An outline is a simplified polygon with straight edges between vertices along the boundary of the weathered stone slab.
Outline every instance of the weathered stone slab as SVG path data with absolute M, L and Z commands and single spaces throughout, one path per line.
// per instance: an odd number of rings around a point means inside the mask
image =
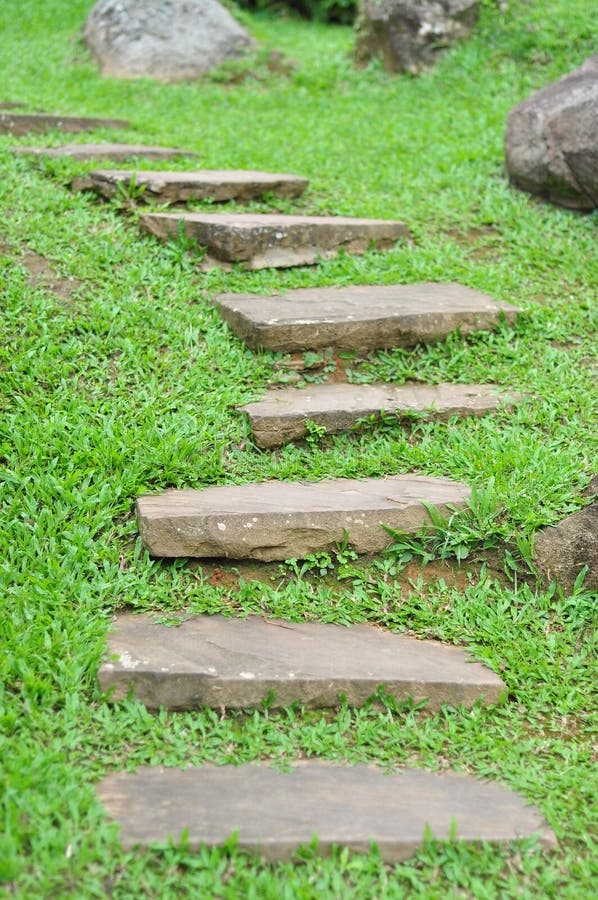
M 500 703 L 507 691 L 501 679 L 485 665 L 472 661 L 462 648 L 395 634 L 364 624 L 349 627 L 312 622 L 300 623 L 266 620 L 254 615 L 245 620 L 203 615 L 182 621 L 178 628 L 157 624 L 150 615 L 119 615 L 109 639 L 109 661 L 103 663 L 98 674 L 102 691 L 114 689 L 114 700 L 126 698 L 132 686 L 136 698 L 152 710 L 163 706 L 174 711 L 202 707 L 246 709 L 260 707 L 265 699 L 272 696 L 271 708 L 280 708 L 298 701 L 308 708 L 335 707 L 342 693 L 351 707 L 361 707 L 381 685 L 400 702 L 411 698 L 418 703 L 428 699 L 428 708 L 438 710 L 442 704 L 473 706 L 480 699 L 487 704 Z
M 139 498 L 136 509 L 140 533 L 144 544 L 152 555 L 160 557 L 213 557 L 248 558 L 266 561 L 305 557 L 309 553 L 334 549 L 346 535 L 357 553 L 376 553 L 393 542 L 381 524 L 409 532 L 418 530 L 429 518 L 423 499 L 446 513 L 448 505 L 462 508 L 471 495 L 467 485 L 429 476 L 398 475 L 385 478 L 360 480 L 339 479 L 308 483 L 270 481 L 252 484 L 219 486 L 196 490 L 170 490 L 158 495 L 146 495 Z
M 325 428 L 327 433 L 337 433 L 351 429 L 362 419 L 380 415 L 385 412 L 395 413 L 399 416 L 421 415 L 436 420 L 446 420 L 452 417 L 481 416 L 519 401 L 519 395 L 506 392 L 495 384 L 444 384 L 432 385 L 356 384 L 334 383 L 328 384 L 310 385 L 304 389 L 293 387 L 268 391 L 263 399 L 238 408 L 248 416 L 256 444 L 262 448 L 278 446 L 286 442 L 304 437 L 308 432 L 306 422 L 313 422 Z
M 259 854 L 270 861 L 289 860 L 300 846 L 309 843 L 317 834 L 319 854 L 327 855 L 335 844 L 359 853 L 368 853 L 374 840 L 385 863 L 395 863 L 408 858 L 421 846 L 428 831 L 438 840 L 489 841 L 501 844 L 537 835 L 539 845 L 547 849 L 556 847 L 556 838 L 538 809 L 501 784 L 451 772 L 441 774 L 413 769 L 400 769 L 388 774 L 369 764 L 337 765 L 326 761 L 304 760 L 295 763 L 290 772 L 280 772 L 266 765 L 219 766 L 211 764 L 185 770 L 157 767 L 110 774 L 99 783 L 98 794 L 109 816 L 119 823 L 124 848 L 181 838 L 184 829 L 190 848 L 221 845 L 237 831 L 239 850 Z
M 140 216 L 141 227 L 162 239 L 177 238 L 182 224 L 186 236 L 197 241 L 200 246 L 207 248 L 208 257 L 203 266 L 242 262 L 250 269 L 255 269 L 313 264 L 320 258 L 326 259 L 336 256 L 341 248 L 352 253 L 364 253 L 374 244 L 378 250 L 392 249 L 399 238 L 408 235 L 407 227 L 403 222 L 372 219 L 253 214 L 155 213 Z
M 66 133 L 73 133 L 93 130 L 101 128 L 122 128 L 127 127 L 131 124 L 126 120 L 120 119 L 96 118 L 72 116 L 64 116 L 42 113 L 30 114 L 0 113 L 0 134 L 5 133 L 20 136 L 33 132 L 44 132 L 56 129 Z
M 261 348 L 288 353 L 295 351 L 331 347 L 362 352 L 383 348 L 406 347 L 442 340 L 458 328 L 463 334 L 495 327 L 503 316 L 510 322 L 514 320 L 519 310 L 511 305 L 459 284 L 422 283 L 410 285 L 355 286 L 297 289 L 279 295 L 227 294 L 214 298 L 221 314 L 233 331 L 253 349 Z
M 182 157 L 198 157 L 196 152 L 175 148 L 146 145 L 113 143 L 91 143 L 79 144 L 75 143 L 52 147 L 42 147 L 20 146 L 12 148 L 13 152 L 20 155 L 27 155 L 52 158 L 65 157 L 80 161 L 103 160 L 117 162 L 135 157 L 156 160 L 170 160 Z
M 254 171 L 224 170 L 208 170 L 192 172 L 173 171 L 95 170 L 82 180 L 76 179 L 71 186 L 75 189 L 90 189 L 107 198 L 114 196 L 120 187 L 125 189 L 133 179 L 137 188 L 144 188 L 140 198 L 170 203 L 209 199 L 216 201 L 256 199 L 269 192 L 279 197 L 298 197 L 304 192 L 308 184 L 308 179 L 293 175 Z

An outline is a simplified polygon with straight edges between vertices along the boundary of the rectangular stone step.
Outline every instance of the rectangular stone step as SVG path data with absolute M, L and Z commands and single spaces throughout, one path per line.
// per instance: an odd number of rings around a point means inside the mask
M 54 158 L 65 157 L 80 161 L 102 160 L 118 162 L 135 157 L 157 160 L 169 160 L 181 157 L 198 157 L 196 152 L 174 148 L 134 144 L 104 143 L 67 144 L 54 147 L 26 146 L 13 147 L 12 151 L 19 155 Z
M 430 520 L 423 499 L 445 513 L 449 507 L 463 507 L 470 497 L 470 490 L 466 485 L 435 477 L 416 475 L 398 475 L 364 480 L 339 479 L 308 483 L 270 481 L 250 484 L 209 487 L 203 489 L 169 490 L 161 494 L 141 496 L 136 507 L 139 529 L 144 545 L 156 557 L 221 557 L 267 561 L 303 558 L 309 553 L 333 550 L 347 536 L 356 553 L 377 553 L 393 542 L 381 524 L 408 532 L 415 531 Z
M 129 127 L 129 121 L 121 119 L 98 118 L 73 116 L 64 116 L 42 113 L 30 114 L 0 113 L 0 134 L 5 133 L 20 136 L 33 132 L 44 132 L 54 129 L 67 133 L 83 132 L 103 128 L 122 128 Z
M 71 185 L 73 189 L 92 190 L 107 198 L 114 196 L 119 188 L 125 188 L 134 180 L 136 188 L 143 188 L 141 199 L 172 203 L 209 199 L 214 201 L 245 200 L 256 199 L 269 192 L 279 197 L 294 198 L 303 194 L 309 183 L 308 179 L 299 176 L 246 170 L 207 170 L 190 172 L 133 170 L 94 170 L 83 178 L 75 179 Z
M 181 839 L 183 831 L 190 848 L 221 846 L 236 831 L 238 850 L 258 854 L 269 861 L 290 860 L 300 846 L 308 844 L 317 836 L 319 855 L 328 855 L 336 844 L 357 853 L 368 853 L 372 841 L 376 843 L 384 862 L 392 864 L 409 858 L 424 842 L 426 833 L 439 840 L 488 841 L 500 844 L 535 836 L 541 848 L 555 848 L 557 839 L 538 809 L 500 783 L 452 772 L 439 773 L 407 768 L 386 773 L 371 764 L 342 765 L 316 760 L 295 761 L 290 772 L 281 772 L 265 764 L 223 765 L 208 764 L 186 769 L 146 767 L 133 772 L 112 773 L 102 779 L 97 790 L 108 815 L 120 825 L 120 840 L 125 849 Z
M 207 248 L 208 256 L 203 266 L 242 262 L 251 270 L 269 267 L 283 267 L 314 264 L 320 258 L 326 259 L 337 255 L 341 248 L 352 253 L 364 253 L 374 244 L 378 250 L 392 249 L 398 239 L 407 235 L 407 226 L 402 222 L 371 219 L 254 214 L 155 213 L 148 213 L 139 217 L 142 228 L 162 239 L 177 238 L 181 223 L 187 237 L 196 240 L 199 246 Z
M 204 707 L 242 709 L 261 708 L 265 699 L 271 698 L 270 708 L 280 708 L 298 701 L 307 708 L 335 707 L 342 693 L 351 707 L 361 707 L 381 686 L 398 701 L 428 701 L 427 709 L 438 710 L 442 704 L 473 706 L 479 699 L 485 704 L 500 703 L 506 694 L 505 685 L 497 675 L 460 648 L 396 634 L 363 624 L 347 627 L 313 622 L 297 623 L 269 620 L 254 615 L 245 620 L 202 615 L 182 621 L 178 628 L 157 624 L 153 615 L 118 615 L 108 644 L 109 659 L 100 666 L 99 680 L 102 691 L 113 689 L 113 700 L 125 699 L 133 686 L 135 698 L 151 709 L 183 710 Z
M 458 329 L 463 333 L 494 328 L 503 316 L 510 322 L 514 321 L 518 308 L 457 283 L 423 283 L 410 285 L 357 286 L 295 289 L 279 295 L 227 294 L 217 296 L 214 301 L 227 324 L 252 350 L 261 348 L 286 353 L 331 347 L 362 352 L 385 348 L 406 347 L 443 340 L 450 333 Z
M 520 400 L 519 394 L 507 393 L 497 385 L 485 384 L 451 384 L 425 385 L 363 384 L 333 383 L 313 385 L 300 389 L 292 387 L 268 391 L 262 400 L 238 408 L 248 416 L 256 445 L 261 448 L 276 447 L 286 442 L 303 438 L 309 433 L 307 423 L 312 422 L 325 428 L 327 434 L 338 433 L 355 427 L 360 420 L 378 416 L 386 412 L 406 417 L 416 414 L 436 420 L 446 420 L 452 417 L 482 416 L 504 406 L 511 406 Z

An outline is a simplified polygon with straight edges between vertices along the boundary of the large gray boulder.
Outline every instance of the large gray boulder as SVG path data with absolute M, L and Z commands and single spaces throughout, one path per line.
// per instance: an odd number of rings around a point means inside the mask
M 435 63 L 441 51 L 470 32 L 478 16 L 479 0 L 360 0 L 356 24 L 356 61 L 365 65 L 372 58 L 380 57 L 387 70 L 396 72 L 405 71 L 415 73 Z
M 505 143 L 507 171 L 512 182 L 524 190 L 541 196 L 556 204 L 572 209 L 589 210 L 598 207 L 598 52 L 588 59 L 582 66 L 513 107 L 508 116 Z
M 190 80 L 231 58 L 241 55 L 252 43 L 251 38 L 227 10 L 215 0 L 99 0 L 89 14 L 83 29 L 84 40 L 99 64 L 102 74 L 120 77 L 149 77 L 166 81 Z

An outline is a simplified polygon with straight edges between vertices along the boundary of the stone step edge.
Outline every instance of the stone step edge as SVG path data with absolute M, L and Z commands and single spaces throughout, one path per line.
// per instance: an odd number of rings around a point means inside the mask
M 12 134 L 19 136 L 31 133 L 46 132 L 55 129 L 67 133 L 75 133 L 105 128 L 130 128 L 130 120 L 121 119 L 42 113 L 19 113 L 0 112 L 0 134 Z
M 155 145 L 143 145 L 102 142 L 93 144 L 87 143 L 76 143 L 47 146 L 18 145 L 10 148 L 11 152 L 20 156 L 31 156 L 37 158 L 45 156 L 52 158 L 70 158 L 80 161 L 106 160 L 117 161 L 122 161 L 136 157 L 142 159 L 157 161 L 167 161 L 180 158 L 198 158 L 198 153 L 194 151 L 171 147 L 163 147 Z
M 281 268 L 315 264 L 319 261 L 336 257 L 341 250 L 356 254 L 366 253 L 374 243 L 379 251 L 392 250 L 399 239 L 409 237 L 409 230 L 404 222 L 396 220 L 382 220 L 337 216 L 301 216 L 262 214 L 144 213 L 138 218 L 141 229 L 162 240 L 177 238 L 181 223 L 187 238 L 194 240 L 207 251 L 201 263 L 202 270 L 214 267 L 228 268 L 241 263 L 246 269 Z
M 378 553 L 392 543 L 392 538 L 382 525 L 397 530 L 414 532 L 430 521 L 428 507 L 433 504 L 443 516 L 465 506 L 472 493 L 467 485 L 444 478 L 412 474 L 363 479 L 330 479 L 307 483 L 273 481 L 182 490 L 168 490 L 158 494 L 147 494 L 137 499 L 136 512 L 139 530 L 144 545 L 152 555 L 160 557 L 215 557 L 269 561 L 302 558 L 313 552 L 332 551 L 346 538 L 357 553 Z
M 291 622 L 250 615 L 246 619 L 209 615 L 182 617 L 178 627 L 160 625 L 148 614 L 119 614 L 108 638 L 107 657 L 98 671 L 99 686 L 116 701 L 125 699 L 133 688 L 135 698 L 148 708 L 176 710 L 203 708 L 261 709 L 266 699 L 272 709 L 299 703 L 306 708 L 336 707 L 342 694 L 349 706 L 356 708 L 374 700 L 380 687 L 398 702 L 426 703 L 426 709 L 437 711 L 445 704 L 455 707 L 504 703 L 508 691 L 504 682 L 489 666 L 473 658 L 469 649 L 397 633 L 362 623 L 346 626 L 313 622 Z
M 261 449 L 266 449 L 309 436 L 309 422 L 323 429 L 327 435 L 358 429 L 361 424 L 375 424 L 387 414 L 395 416 L 404 426 L 415 420 L 445 421 L 454 417 L 478 417 L 503 409 L 511 409 L 522 400 L 522 395 L 496 384 L 464 384 L 442 383 L 434 385 L 413 384 L 401 385 L 380 383 L 370 384 L 347 384 L 312 384 L 304 388 L 288 387 L 268 390 L 261 399 L 237 406 L 237 411 L 247 417 L 255 443 Z M 364 395 L 361 405 L 351 407 L 346 397 L 349 392 L 337 388 L 354 388 L 356 394 Z M 317 407 L 317 397 L 330 395 L 331 405 L 327 408 Z M 307 399 L 315 398 L 314 408 L 310 410 L 308 402 L 300 409 L 301 394 L 305 394 Z M 395 396 L 385 398 L 387 402 L 375 399 L 385 392 Z M 335 393 L 340 395 L 336 407 L 332 406 Z M 288 408 L 293 399 L 297 401 L 297 407 Z M 426 400 L 434 391 L 440 396 Z
M 511 324 L 522 310 L 507 302 L 494 300 L 489 296 L 456 282 L 419 282 L 410 284 L 329 286 L 320 288 L 299 288 L 269 295 L 238 293 L 219 294 L 211 298 L 211 302 L 233 333 L 252 350 L 264 349 L 284 353 L 298 353 L 329 348 L 358 353 L 368 353 L 375 350 L 412 347 L 418 344 L 429 344 L 444 340 L 457 329 L 462 335 L 495 329 L 503 318 Z

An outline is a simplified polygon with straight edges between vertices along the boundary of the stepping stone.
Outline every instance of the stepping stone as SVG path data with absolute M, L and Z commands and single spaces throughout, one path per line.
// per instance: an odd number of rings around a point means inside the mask
M 202 170 L 194 172 L 126 170 L 98 170 L 90 172 L 83 180 L 75 179 L 71 186 L 75 189 L 90 189 L 107 198 L 114 196 L 120 187 L 126 189 L 133 179 L 137 188 L 145 188 L 141 199 L 153 199 L 171 203 L 210 199 L 216 201 L 228 201 L 234 199 L 248 200 L 258 198 L 267 193 L 272 193 L 279 197 L 297 197 L 303 194 L 308 184 L 308 179 L 293 175 L 248 171 Z
M 29 114 L 0 113 L 0 134 L 7 133 L 20 136 L 33 132 L 44 132 L 54 129 L 70 133 L 86 131 L 102 128 L 127 128 L 130 124 L 127 120 L 54 115 L 45 113 Z
M 327 433 L 337 433 L 354 428 L 361 419 L 379 416 L 384 412 L 395 413 L 400 417 L 419 415 L 436 420 L 446 420 L 452 417 L 481 416 L 496 410 L 502 405 L 512 405 L 520 399 L 519 395 L 502 391 L 497 385 L 459 384 L 419 385 L 369 384 L 364 385 L 337 383 L 312 385 L 304 389 L 293 387 L 268 391 L 262 400 L 239 407 L 240 411 L 248 414 L 255 442 L 261 448 L 275 447 L 287 442 L 305 437 L 308 432 L 307 422 L 313 422 L 325 428 Z
M 145 145 L 110 143 L 90 144 L 67 144 L 55 147 L 44 147 L 20 146 L 11 148 L 13 152 L 20 155 L 55 158 L 60 157 L 67 157 L 78 161 L 103 160 L 118 162 L 133 157 L 138 157 L 156 160 L 169 160 L 181 157 L 197 157 L 197 153 L 190 151 L 174 148 Z
M 519 311 L 516 307 L 459 284 L 422 283 L 410 285 L 359 286 L 296 289 L 280 295 L 230 294 L 219 295 L 214 300 L 223 318 L 235 333 L 252 349 L 262 348 L 286 353 L 331 347 L 362 352 L 386 348 L 405 347 L 442 340 L 458 328 L 463 334 L 495 327 L 503 316 L 511 323 Z
M 339 702 L 339 694 L 344 694 L 350 707 L 362 707 L 380 685 L 399 702 L 411 698 L 417 703 L 428 700 L 428 709 L 438 710 L 442 704 L 473 706 L 480 698 L 484 704 L 501 703 L 507 690 L 500 678 L 485 665 L 471 661 L 469 654 L 461 648 L 399 635 L 364 624 L 348 627 L 313 622 L 301 623 L 274 621 L 251 615 L 247 620 L 202 615 L 182 621 L 178 628 L 155 623 L 153 615 L 119 615 L 109 639 L 109 661 L 103 663 L 98 674 L 102 691 L 114 689 L 113 700 L 125 699 L 133 686 L 136 699 L 151 709 L 183 710 L 204 707 L 241 709 L 258 708 L 273 694 L 272 708 L 280 708 L 298 701 L 308 708 L 335 707 Z
M 435 839 L 507 844 L 511 841 L 536 836 L 540 848 L 551 849 L 557 846 L 556 838 L 537 808 L 501 784 L 454 772 L 438 773 L 406 768 L 387 773 L 370 764 L 340 765 L 318 760 L 295 761 L 290 772 L 281 772 L 267 765 L 206 765 L 186 769 L 146 767 L 133 772 L 116 772 L 103 778 L 96 789 L 108 815 L 120 825 L 120 839 L 124 849 L 181 839 L 184 830 L 190 848 L 220 846 L 236 832 L 238 850 L 259 854 L 269 861 L 290 860 L 301 845 L 306 845 L 317 835 L 319 855 L 327 855 L 336 844 L 358 853 L 368 853 L 374 840 L 385 863 L 397 863 L 412 856 L 430 832 Z
M 284 267 L 313 264 L 320 258 L 325 259 L 336 256 L 341 248 L 352 253 L 364 253 L 374 244 L 378 250 L 392 249 L 398 239 L 409 234 L 404 222 L 371 219 L 277 215 L 240 214 L 168 213 L 148 213 L 140 217 L 141 227 L 162 239 L 177 238 L 182 224 L 185 235 L 207 249 L 208 254 L 203 267 L 241 262 L 249 269 L 254 270 L 269 267 Z
M 470 497 L 470 490 L 466 485 L 435 477 L 411 475 L 397 475 L 363 480 L 339 479 L 308 483 L 270 481 L 250 484 L 210 487 L 198 490 L 169 490 L 159 495 L 145 495 L 138 499 L 136 509 L 139 529 L 144 545 L 154 557 L 222 557 L 268 561 L 304 558 L 309 553 L 333 550 L 347 537 L 356 553 L 377 553 L 393 542 L 382 525 L 412 533 L 431 521 L 423 501 L 438 507 L 442 513 L 464 506 Z

